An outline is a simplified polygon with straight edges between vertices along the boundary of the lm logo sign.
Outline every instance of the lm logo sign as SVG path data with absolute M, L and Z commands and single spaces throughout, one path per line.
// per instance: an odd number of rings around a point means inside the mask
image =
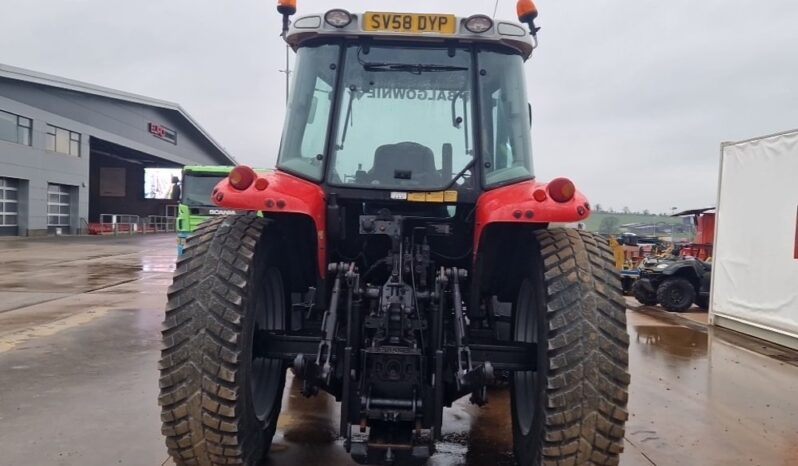
M 158 124 L 150 122 L 148 125 L 148 131 L 154 136 L 158 138 L 166 141 L 173 144 L 177 145 L 177 132 L 174 130 Z

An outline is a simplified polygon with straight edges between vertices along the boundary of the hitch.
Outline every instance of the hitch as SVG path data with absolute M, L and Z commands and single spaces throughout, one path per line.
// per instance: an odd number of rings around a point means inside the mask
M 342 262 L 329 265 L 329 271 L 336 274 L 333 287 L 330 305 L 323 315 L 321 330 L 321 339 L 319 343 L 315 360 L 309 362 L 303 354 L 298 354 L 295 359 L 293 365 L 295 372 L 304 382 L 302 392 L 304 396 L 309 397 L 318 394 L 319 385 L 329 386 L 334 369 L 334 361 L 333 357 L 334 345 L 338 330 L 339 317 L 338 312 L 342 283 L 342 279 L 347 278 L 349 294 L 348 306 L 351 310 L 351 305 L 354 283 L 357 277 L 356 270 L 354 263 L 347 264 Z
M 481 365 L 474 367 L 471 350 L 466 340 L 468 322 L 462 307 L 462 299 L 459 282 L 460 278 L 467 278 L 467 272 L 461 269 L 453 268 L 445 271 L 451 280 L 453 305 L 455 316 L 455 342 L 457 353 L 457 370 L 455 376 L 458 391 L 472 392 L 471 402 L 480 406 L 487 404 L 487 385 L 494 381 L 494 373 L 493 366 L 490 361 L 485 361 Z

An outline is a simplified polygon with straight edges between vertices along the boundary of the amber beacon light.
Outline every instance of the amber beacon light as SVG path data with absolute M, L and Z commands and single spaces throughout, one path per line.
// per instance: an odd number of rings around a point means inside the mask
M 517 5 L 517 13 L 519 21 L 528 24 L 531 34 L 535 36 L 540 28 L 533 23 L 538 16 L 538 9 L 532 0 L 518 0 Z
M 277 0 L 277 10 L 282 16 L 282 33 L 284 37 L 289 28 L 290 20 L 289 21 L 290 16 L 296 13 L 296 0 Z
M 290 16 L 296 13 L 296 0 L 277 0 L 277 11 L 281 14 Z

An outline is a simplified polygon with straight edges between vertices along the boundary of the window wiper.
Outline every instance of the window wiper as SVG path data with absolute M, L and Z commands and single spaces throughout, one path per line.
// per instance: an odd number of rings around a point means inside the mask
M 341 142 L 336 146 L 336 150 L 342 150 L 347 136 L 348 128 L 352 123 L 352 110 L 353 100 L 355 96 L 355 92 L 353 86 L 348 89 L 350 93 L 342 134 Z
M 424 72 L 436 72 L 459 71 L 467 71 L 468 67 L 446 65 L 424 64 L 385 63 L 377 62 L 373 63 L 365 62 L 367 63 L 362 63 L 364 70 L 375 72 L 390 72 L 394 71 L 405 72 L 409 72 L 415 74 L 420 74 Z

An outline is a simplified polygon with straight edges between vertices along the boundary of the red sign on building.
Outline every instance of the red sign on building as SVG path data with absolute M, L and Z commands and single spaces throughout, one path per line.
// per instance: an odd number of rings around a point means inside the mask
M 148 131 L 153 135 L 158 138 L 166 141 L 176 145 L 177 143 L 177 134 L 175 130 L 165 127 L 165 126 L 150 122 L 148 125 Z

